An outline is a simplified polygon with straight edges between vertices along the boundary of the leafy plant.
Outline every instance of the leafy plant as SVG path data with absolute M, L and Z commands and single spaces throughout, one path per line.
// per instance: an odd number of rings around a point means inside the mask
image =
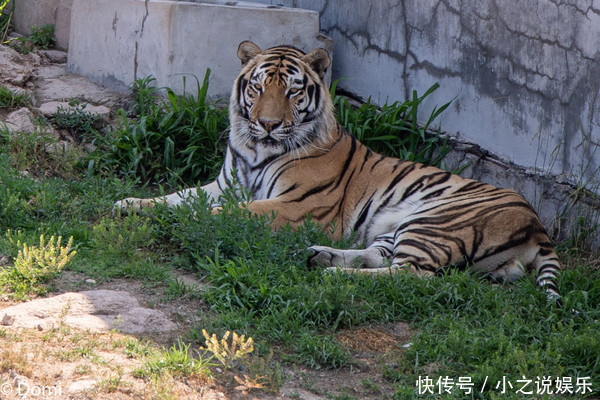
M 125 216 L 122 220 L 111 218 L 102 218 L 92 229 L 91 245 L 101 251 L 116 257 L 121 258 L 128 257 L 140 249 L 146 247 L 151 246 L 155 240 L 152 234 L 153 228 L 147 219 L 135 214 Z
M 47 243 L 43 234 L 40 237 L 40 246 L 28 246 L 19 240 L 15 241 L 9 229 L 7 236 L 11 242 L 20 248 L 17 256 L 14 260 L 14 265 L 10 268 L 0 271 L 0 284 L 9 288 L 15 297 L 22 298 L 26 295 L 33 293 L 43 293 L 46 289 L 41 285 L 54 278 L 64 269 L 66 265 L 75 255 L 76 251 L 71 249 L 73 240 L 72 236 L 65 247 L 61 246 L 61 236 L 56 239 L 53 235 Z
M 88 104 L 82 103 L 76 99 L 71 99 L 69 102 L 69 109 L 62 106 L 58 107 L 53 119 L 54 124 L 59 128 L 67 130 L 77 139 L 88 138 L 92 138 L 98 135 L 98 128 L 102 118 L 99 114 L 84 111 Z
M 135 120 L 129 119 L 125 111 L 119 110 L 117 118 L 117 128 L 109 134 L 97 138 L 98 150 L 89 156 L 89 169 L 113 171 L 127 177 L 139 177 L 142 182 L 157 181 L 174 185 L 178 183 L 195 184 L 200 180 L 214 177 L 219 170 L 223 156 L 224 142 L 221 137 L 227 127 L 227 110 L 210 101 L 207 96 L 210 70 L 207 70 L 202 85 L 196 79 L 197 93 L 195 97 L 187 94 L 177 95 L 170 89 L 166 88 L 166 98 L 157 104 L 153 103 L 155 89 L 150 87 L 153 77 L 134 82 L 136 104 L 135 109 L 139 114 Z
M 134 97 L 134 105 L 132 114 L 135 116 L 145 115 L 149 115 L 153 114 L 160 99 L 159 89 L 154 86 L 156 79 L 151 75 L 147 77 L 138 79 L 130 86 Z
M 347 365 L 350 359 L 350 354 L 344 349 L 332 337 L 316 335 L 312 333 L 308 333 L 302 335 L 294 347 L 295 353 L 298 360 L 304 363 L 309 367 L 314 369 L 329 368 L 337 369 Z
M 44 24 L 46 25 L 38 26 L 35 25 L 30 27 L 31 32 L 28 38 L 32 45 L 36 46 L 43 49 L 48 49 L 53 48 L 56 42 L 56 39 L 54 35 L 54 24 Z
M 396 101 L 391 104 L 384 104 L 381 108 L 371 103 L 370 99 L 356 109 L 352 108 L 346 98 L 334 95 L 337 85 L 337 81 L 331 85 L 331 94 L 336 111 L 336 115 L 340 124 L 360 141 L 367 145 L 373 150 L 389 156 L 436 166 L 440 166 L 443 159 L 450 150 L 446 139 L 441 139 L 439 129 L 435 132 L 430 132 L 431 125 L 451 103 L 447 103 L 439 107 L 434 107 L 427 121 L 422 126 L 418 122 L 418 109 L 420 104 L 440 86 L 436 83 L 420 96 L 414 90 L 412 99 L 402 102 Z
M 19 37 L 13 38 L 3 43 L 11 43 L 19 51 L 24 54 L 27 54 L 35 48 L 48 49 L 53 48 L 56 42 L 56 39 L 54 35 L 54 25 L 50 24 L 48 24 L 41 26 L 37 26 L 35 25 L 30 27 L 31 32 L 28 37 Z M 10 24 L 10 17 L 8 22 L 4 22 L 4 24 Z M 8 31 L 8 26 L 6 26 L 4 30 Z M 12 11 L 10 15 L 12 17 Z M 14 1 L 13 6 L 14 8 Z

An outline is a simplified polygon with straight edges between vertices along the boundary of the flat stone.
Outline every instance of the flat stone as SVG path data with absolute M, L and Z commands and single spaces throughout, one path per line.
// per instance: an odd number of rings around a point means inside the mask
M 1 311 L 4 316 L 1 320 L 10 319 L 12 328 L 44 329 L 50 329 L 64 325 L 92 332 L 108 332 L 114 329 L 127 334 L 134 334 L 168 332 L 177 329 L 177 325 L 168 319 L 161 311 L 141 307 L 137 299 L 127 292 L 111 290 L 90 290 L 76 293 L 72 292 L 48 298 L 38 299 L 7 308 Z
M 68 73 L 62 75 L 57 75 L 53 78 L 38 79 L 35 83 L 36 87 L 36 95 L 37 101 L 41 104 L 54 101 L 68 101 L 73 98 L 79 99 L 85 102 L 97 105 L 104 105 L 112 107 L 119 103 L 126 96 L 93 83 L 81 76 Z
M 56 114 L 59 108 L 61 108 L 65 111 L 69 111 L 74 108 L 68 102 L 64 101 L 51 101 L 46 103 L 41 104 L 38 109 L 45 117 L 50 117 Z M 85 113 L 96 114 L 100 115 L 103 119 L 108 120 L 112 109 L 102 105 L 97 106 L 90 104 L 86 104 L 82 111 Z

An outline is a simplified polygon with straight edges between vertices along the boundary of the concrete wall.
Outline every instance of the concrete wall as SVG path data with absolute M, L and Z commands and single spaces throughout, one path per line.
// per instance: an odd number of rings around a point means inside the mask
M 218 4 L 166 1 L 121 0 L 73 0 L 68 60 L 68 68 L 74 72 L 87 76 L 100 83 L 114 88 L 125 87 L 137 79 L 152 75 L 156 78 L 156 85 L 161 87 L 168 86 L 179 92 L 183 91 L 183 75 L 187 76 L 186 87 L 194 93 L 196 84 L 192 74 L 202 81 L 207 68 L 211 68 L 210 94 L 214 96 L 229 96 L 233 81 L 242 66 L 236 55 L 238 43 L 249 39 L 264 48 L 283 43 L 289 43 L 301 48 L 324 47 L 333 50 L 331 39 L 319 34 L 319 15 L 314 11 L 275 7 L 239 2 L 232 6 Z
M 69 41 L 69 32 L 72 0 L 13 0 L 15 7 L 13 18 L 13 24 L 16 31 L 22 34 L 30 35 L 30 27 L 35 25 L 40 26 L 48 24 L 55 24 L 55 34 L 57 41 L 57 47 L 61 49 L 67 49 Z M 13 6 L 10 2 L 5 9 L 6 12 Z
M 264 2 L 313 9 L 321 14 L 321 30 L 334 40 L 336 59 L 333 71 L 333 78 L 348 77 L 339 86 L 365 99 L 370 97 L 378 103 L 407 98 L 413 88 L 421 93 L 437 81 L 441 86 L 421 113 L 424 118 L 433 106 L 453 100 L 452 107 L 443 114 L 442 129 L 461 139 L 476 143 L 506 160 L 540 172 L 566 175 L 572 181 L 589 178 L 597 182 L 600 156 L 600 0 L 453 0 L 449 1 L 431 0 L 264 0 Z

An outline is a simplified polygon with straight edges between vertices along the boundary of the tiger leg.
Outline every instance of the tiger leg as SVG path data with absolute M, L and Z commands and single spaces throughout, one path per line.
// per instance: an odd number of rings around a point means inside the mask
M 392 243 L 389 268 L 376 268 L 368 270 L 361 270 L 362 273 L 377 274 L 388 274 L 398 272 L 406 272 L 415 274 L 419 276 L 429 276 L 433 275 L 438 271 L 439 267 L 454 261 L 458 253 L 457 249 L 432 239 L 429 234 L 424 234 L 401 230 L 397 230 L 394 234 Z
M 164 204 L 170 206 L 179 206 L 186 203 L 194 201 L 197 197 L 197 190 L 201 190 L 207 193 L 210 202 L 212 203 L 217 201 L 222 192 L 217 182 L 215 181 L 199 188 L 194 188 L 186 189 L 170 194 L 153 198 L 135 198 L 131 197 L 120 200 L 114 203 L 113 208 L 113 215 L 117 210 L 132 211 L 138 211 L 144 208 L 149 208 L 153 207 L 157 204 Z
M 368 271 L 381 268 L 386 269 L 389 267 L 393 244 L 393 236 L 391 235 L 380 235 L 367 249 L 337 249 L 325 246 L 312 246 L 308 248 L 308 258 L 307 263 L 309 267 L 314 267 L 321 266 L 326 267 L 328 271 L 341 270 L 349 272 L 364 271 Z

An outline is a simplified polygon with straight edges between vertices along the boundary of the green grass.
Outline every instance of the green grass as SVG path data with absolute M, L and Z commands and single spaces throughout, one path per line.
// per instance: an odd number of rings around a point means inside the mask
M 211 357 L 196 351 L 192 351 L 189 344 L 179 342 L 168 349 L 151 351 L 143 357 L 142 366 L 134 372 L 134 376 L 152 380 L 153 377 L 160 377 L 166 373 L 174 377 L 193 377 L 205 379 L 211 376 L 210 366 Z
M 254 217 L 237 207 L 238 199 L 231 193 L 222 213 L 212 216 L 204 198 L 190 206 L 171 210 L 161 206 L 140 215 L 110 215 L 113 201 L 130 196 L 146 197 L 160 190 L 154 186 L 158 181 L 168 187 L 210 179 L 220 167 L 224 110 L 205 99 L 207 80 L 197 86 L 197 95 L 176 96 L 171 90 L 161 100 L 148 79 L 136 82 L 136 104 L 132 113 L 120 112 L 118 127 L 106 135 L 93 133 L 98 149 L 84 160 L 73 158 L 50 158 L 41 150 L 47 139 L 41 132 L 17 140 L 0 131 L 0 255 L 15 257 L 19 248 L 5 234 L 9 228 L 20 242 L 37 243 L 40 235 L 72 237 L 77 254 L 65 268 L 101 281 L 119 277 L 143 281 L 164 293 L 165 298 L 201 297 L 211 308 L 203 311 L 202 323 L 186 334 L 187 340 L 203 346 L 202 328 L 221 336 L 228 330 L 254 337 L 257 357 L 266 357 L 276 351 L 280 362 L 318 369 L 351 368 L 355 362 L 351 352 L 335 339 L 339 330 L 368 324 L 383 325 L 397 321 L 409 322 L 414 333 L 411 348 L 387 355 L 383 365 L 386 380 L 397 388 L 396 398 L 466 398 L 457 389 L 450 394 L 420 395 L 416 383 L 419 378 L 468 377 L 478 390 L 486 382 L 486 391 L 475 390 L 472 399 L 532 398 L 528 395 L 503 395 L 494 387 L 498 381 L 543 377 L 589 377 L 595 395 L 600 394 L 600 307 L 600 272 L 571 242 L 561 247 L 561 257 L 571 267 L 560 275 L 559 282 L 565 305 L 561 310 L 547 306 L 544 295 L 535 285 L 533 276 L 508 286 L 493 285 L 470 272 L 449 271 L 444 277 L 425 279 L 401 274 L 385 277 L 361 277 L 307 269 L 305 250 L 312 244 L 351 247 L 351 241 L 334 242 L 310 219 L 298 230 L 283 228 L 274 234 L 269 228 L 269 217 Z M 387 106 L 381 112 L 368 104 L 356 110 L 336 99 L 338 111 L 356 134 L 362 126 L 362 140 L 390 154 L 403 154 L 412 160 L 440 164 L 447 144 L 437 136 L 412 123 L 415 110 L 425 96 L 414 96 L 410 101 Z M 186 376 L 207 372 L 188 344 L 180 344 L 155 355 L 144 349 L 129 349 L 145 359 L 139 376 L 152 377 L 165 373 Z M 183 268 L 202 279 L 204 289 L 192 292 L 174 278 L 172 268 Z M 188 151 L 185 157 L 174 157 L 182 144 Z M 26 151 L 36 162 L 19 158 Z M 399 129 L 386 137 L 392 123 Z M 432 113 L 432 121 L 445 106 Z M 120 384 L 117 376 L 110 387 Z M 11 292 L 5 284 L 0 292 Z
M 332 84 L 331 93 L 338 121 L 343 126 L 360 141 L 364 143 L 373 150 L 382 154 L 415 162 L 419 162 L 444 168 L 443 160 L 450 150 L 447 140 L 440 137 L 440 127 L 436 129 L 434 134 L 432 124 L 451 103 L 447 103 L 439 107 L 434 107 L 427 120 L 424 124 L 418 124 L 418 110 L 421 103 L 439 87 L 437 83 L 431 86 L 423 95 L 419 96 L 415 90 L 412 94 L 412 98 L 404 102 L 396 101 L 391 104 L 386 103 L 381 107 L 371 103 L 370 98 L 358 108 L 352 108 L 347 100 L 343 97 L 335 95 L 337 81 Z
M 223 213 L 212 217 L 200 203 L 189 209 L 155 210 L 163 224 L 161 230 L 183 249 L 193 267 L 211 287 L 203 293 L 223 328 L 247 332 L 258 341 L 283 344 L 288 350 L 287 361 L 303 363 L 313 368 L 338 368 L 349 365 L 351 358 L 335 339 L 335 332 L 346 327 L 399 320 L 411 322 L 419 333 L 396 365 L 388 366 L 387 377 L 399 385 L 399 399 L 406 393 L 416 394 L 415 380 L 420 376 L 471 377 L 475 385 L 481 387 L 486 378 L 495 383 L 505 377 L 516 380 L 524 376 L 589 377 L 596 392 L 600 386 L 600 327 L 597 321 L 600 317 L 600 272 L 593 267 L 583 265 L 561 274 L 560 289 L 564 293 L 565 307 L 557 310 L 546 304 L 545 296 L 535 284 L 533 277 L 505 286 L 493 285 L 469 272 L 449 271 L 444 277 L 423 279 L 410 275 L 374 278 L 324 273 L 305 269 L 304 249 L 309 243 L 332 244 L 310 221 L 298 231 L 286 230 L 272 233 L 265 218 L 248 217 L 233 204 Z M 476 398 L 493 398 L 493 389 Z
M 10 110 L 30 105 L 30 100 L 28 95 L 24 93 L 19 93 L 12 90 L 4 86 L 0 86 L 0 109 L 6 109 Z

